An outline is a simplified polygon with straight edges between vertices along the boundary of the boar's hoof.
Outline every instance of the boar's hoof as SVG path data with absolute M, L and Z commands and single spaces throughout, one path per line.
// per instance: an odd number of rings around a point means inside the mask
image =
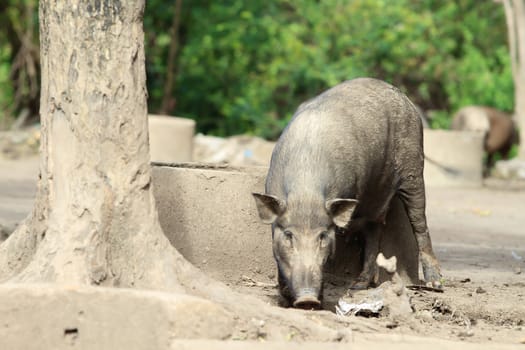
M 316 297 L 309 295 L 305 296 L 300 297 L 294 301 L 293 305 L 296 309 L 297 308 L 308 310 L 313 310 L 311 309 L 317 310 L 321 308 L 321 303 Z
M 367 281 L 359 281 L 359 280 L 352 283 L 349 288 L 353 290 L 366 290 L 370 285 L 371 284 Z
M 440 272 L 439 264 L 437 260 L 434 256 L 427 254 L 421 252 L 420 258 L 421 256 L 421 260 L 423 267 L 423 273 L 425 281 L 427 286 L 439 289 L 444 289 L 441 282 L 442 276 Z
M 427 282 L 426 285 L 428 287 L 440 290 L 442 290 L 444 289 L 442 284 L 441 281 L 430 281 L 432 282 Z

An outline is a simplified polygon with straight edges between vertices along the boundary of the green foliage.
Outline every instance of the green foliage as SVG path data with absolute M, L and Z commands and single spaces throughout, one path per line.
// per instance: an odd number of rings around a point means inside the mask
M 514 89 L 509 54 L 507 49 L 503 47 L 499 47 L 492 51 L 492 56 L 486 56 L 476 47 L 470 46 L 465 49 L 464 57 L 458 61 L 454 71 L 455 74 L 450 76 L 445 85 L 445 90 L 449 99 L 449 103 L 453 110 L 457 110 L 462 106 L 475 104 L 493 106 L 501 110 L 509 112 L 513 110 L 514 100 Z
M 488 105 L 507 111 L 513 110 L 513 84 L 508 52 L 505 21 L 502 5 L 491 1 L 463 0 L 451 1 L 429 0 L 283 0 L 261 1 L 230 0 L 224 1 L 198 0 L 183 0 L 173 96 L 176 103 L 169 113 L 194 118 L 201 132 L 223 135 L 247 133 L 273 138 L 277 136 L 301 102 L 342 81 L 360 76 L 371 76 L 391 82 L 406 92 L 413 101 L 424 109 L 434 111 L 433 127 L 446 128 L 450 123 L 450 115 L 462 106 L 471 104 Z M 168 52 L 173 42 L 170 30 L 174 20 L 175 1 L 147 0 L 144 20 L 150 112 L 157 113 L 161 108 L 168 67 L 167 62 Z M 36 17 L 36 0 L 6 0 L 0 4 L 0 20 L 8 25 L 0 33 L 0 107 L 9 102 L 21 91 L 27 95 L 28 87 L 10 81 L 9 74 L 20 45 L 16 33 L 23 33 L 31 23 L 31 10 Z M 22 105 L 11 111 L 15 116 Z M 33 103 L 29 96 L 23 103 Z
M 4 127 L 6 127 L 10 121 L 11 116 L 7 111 L 7 106 L 12 102 L 13 98 L 13 89 L 11 84 L 9 75 L 11 69 L 10 54 L 10 48 L 7 44 L 1 45 L 0 43 L 0 108 L 0 126 L 0 130 Z
M 461 1 L 458 9 L 461 19 L 457 15 L 456 30 L 461 33 L 462 44 L 459 48 L 452 70 L 448 73 L 443 85 L 448 99 L 449 108 L 454 111 L 466 105 L 478 104 L 491 106 L 506 111 L 512 111 L 514 103 L 514 93 L 510 59 L 506 41 L 506 30 L 504 26 L 505 20 L 501 7 L 493 2 L 477 2 Z
M 234 0 L 219 2 L 201 0 L 184 3 L 184 18 L 181 31 L 183 44 L 178 57 L 178 71 L 175 95 L 177 102 L 174 114 L 196 118 L 201 131 L 222 135 L 247 132 L 271 138 L 275 138 L 301 102 L 342 81 L 360 76 L 371 76 L 386 80 L 398 86 L 424 109 L 439 110 L 431 124 L 435 127 L 449 127 L 450 113 L 467 104 L 483 104 L 506 110 L 513 109 L 512 79 L 506 44 L 505 22 L 501 5 L 470 0 L 452 2 L 409 0 L 355 0 L 351 1 L 275 0 L 270 2 Z M 150 81 L 150 107 L 153 111 L 158 107 L 163 77 L 160 73 Z M 166 38 L 157 34 L 158 46 L 167 45 Z M 149 29 L 147 35 L 160 31 Z
M 438 111 L 433 111 L 430 115 L 430 127 L 434 129 L 450 129 L 451 121 L 452 121 L 450 115 L 447 111 L 443 110 L 436 110 Z
M 13 119 L 22 109 L 26 109 L 33 116 L 38 116 L 39 90 L 39 65 L 37 13 L 38 0 L 5 0 L 0 2 L 0 20 L 2 24 L 0 32 L 0 129 L 6 128 Z

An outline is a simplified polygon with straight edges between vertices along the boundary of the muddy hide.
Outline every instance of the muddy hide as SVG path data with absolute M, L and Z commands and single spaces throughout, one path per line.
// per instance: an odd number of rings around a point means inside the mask
M 417 244 L 415 240 L 409 220 L 402 202 L 396 195 L 394 197 L 386 219 L 386 223 L 382 228 L 380 244 L 380 251 L 388 258 L 392 256 L 396 256 L 398 261 L 397 266 L 398 273 L 406 283 L 419 283 L 418 273 L 419 269 Z M 336 284 L 347 284 L 361 272 L 364 258 L 363 253 L 363 238 L 367 233 L 365 229 L 361 232 L 348 233 L 337 236 L 335 257 L 328 263 L 325 270 L 326 274 L 325 279 Z M 380 268 L 379 279 L 379 284 L 389 279 L 389 276 Z

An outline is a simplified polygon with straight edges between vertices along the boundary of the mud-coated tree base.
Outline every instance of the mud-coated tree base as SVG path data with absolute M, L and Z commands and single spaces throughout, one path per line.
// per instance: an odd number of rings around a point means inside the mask
M 0 280 L 24 282 L 60 282 L 116 286 L 140 286 L 154 288 L 181 289 L 174 266 L 183 259 L 171 247 L 161 231 L 150 185 L 151 181 L 148 140 L 142 19 L 144 1 L 111 1 L 95 2 L 78 0 L 67 3 L 43 0 L 40 4 L 40 17 L 42 80 L 41 112 L 42 132 L 40 171 L 36 201 L 32 215 L 0 248 Z

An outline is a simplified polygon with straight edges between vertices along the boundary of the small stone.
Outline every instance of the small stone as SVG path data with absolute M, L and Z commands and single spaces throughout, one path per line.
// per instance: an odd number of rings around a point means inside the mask
M 258 327 L 264 327 L 266 323 L 264 320 L 260 320 L 258 319 L 252 318 L 252 320 L 251 320 L 254 325 Z
M 0 242 L 4 241 L 5 240 L 9 237 L 10 234 L 14 232 L 16 228 L 16 224 L 4 224 L 0 223 Z
M 516 158 L 511 160 L 501 160 L 496 162 L 493 173 L 495 177 L 506 179 L 525 179 L 525 161 Z
M 350 330 L 338 330 L 336 333 L 336 334 L 333 339 L 334 341 L 339 342 L 344 342 L 347 340 L 353 339 L 352 338 L 352 334 Z
M 400 325 L 395 321 L 391 320 L 386 324 L 386 328 L 391 329 L 397 328 Z
M 416 318 L 417 318 L 425 322 L 430 323 L 434 321 L 434 318 L 431 311 L 427 310 L 424 310 L 417 313 Z
M 386 259 L 384 255 L 381 253 L 379 253 L 376 259 L 376 261 L 377 265 L 385 269 L 387 272 L 392 273 L 396 272 L 397 259 L 394 255 L 388 259 Z
M 478 287 L 475 291 L 476 293 L 481 294 L 486 293 L 486 289 L 485 291 L 482 287 Z
M 514 273 L 518 275 L 521 274 L 522 271 L 520 267 L 515 267 L 514 269 Z
M 457 336 L 463 338 L 467 337 L 471 337 L 475 334 L 474 333 L 472 330 L 468 329 L 469 330 L 466 330 L 458 332 Z

